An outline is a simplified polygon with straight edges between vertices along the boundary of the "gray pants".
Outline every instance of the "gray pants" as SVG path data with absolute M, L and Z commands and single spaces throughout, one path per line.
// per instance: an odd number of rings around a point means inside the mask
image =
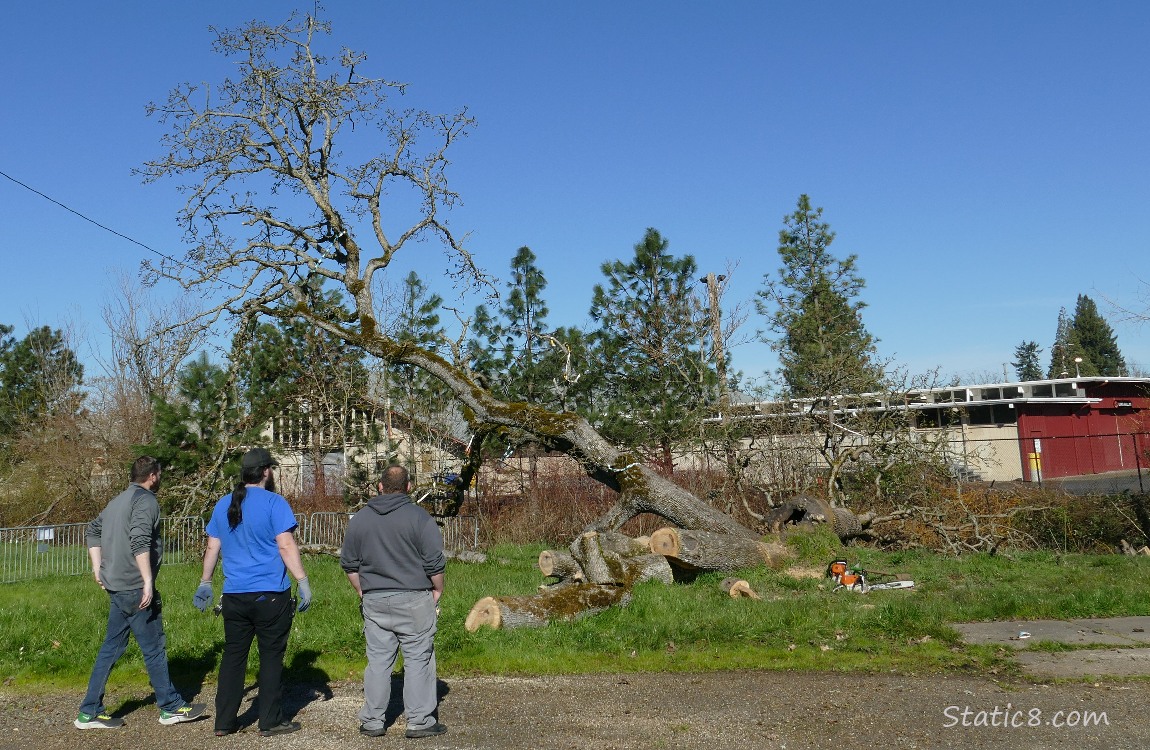
M 368 665 L 364 677 L 365 702 L 358 716 L 365 729 L 376 729 L 384 726 L 386 713 L 391 695 L 391 677 L 398 651 L 403 653 L 403 696 L 408 729 L 426 729 L 437 723 L 434 714 L 437 704 L 434 638 L 437 631 L 437 619 L 433 594 L 429 591 L 404 592 L 366 592 L 362 600 Z

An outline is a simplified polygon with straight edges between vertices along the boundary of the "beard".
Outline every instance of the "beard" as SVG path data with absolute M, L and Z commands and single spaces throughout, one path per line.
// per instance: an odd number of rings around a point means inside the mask
M 276 486 L 274 476 L 271 472 L 269 474 L 266 481 L 264 487 L 267 491 L 272 492 L 276 492 Z

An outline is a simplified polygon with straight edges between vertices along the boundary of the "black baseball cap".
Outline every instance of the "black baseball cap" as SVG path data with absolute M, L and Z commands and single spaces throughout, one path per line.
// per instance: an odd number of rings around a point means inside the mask
M 241 462 L 242 469 L 255 468 L 261 468 L 267 466 L 278 466 L 277 462 L 266 448 L 254 448 L 247 451 L 243 456 Z

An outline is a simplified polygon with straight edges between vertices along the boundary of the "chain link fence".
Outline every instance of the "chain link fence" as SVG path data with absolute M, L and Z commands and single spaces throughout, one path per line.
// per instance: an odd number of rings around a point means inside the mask
M 86 522 L 37 526 L 0 528 L 0 584 L 45 577 L 67 575 L 90 575 L 91 569 L 85 538 Z M 163 564 L 200 563 L 204 547 L 204 522 L 201 517 L 162 517 Z M 297 536 L 300 543 L 341 547 L 350 514 L 334 512 L 318 512 L 307 515 L 297 515 Z M 480 525 L 474 516 L 443 518 L 442 530 L 446 549 L 457 551 L 478 549 Z

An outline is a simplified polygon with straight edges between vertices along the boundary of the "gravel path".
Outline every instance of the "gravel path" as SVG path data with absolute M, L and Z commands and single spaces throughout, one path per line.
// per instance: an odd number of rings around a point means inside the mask
M 727 672 L 723 673 L 607 675 L 549 678 L 466 678 L 441 681 L 440 718 L 451 730 L 437 739 L 405 740 L 402 717 L 381 739 L 360 737 L 356 718 L 362 685 L 350 681 L 317 689 L 296 686 L 289 691 L 286 702 L 304 728 L 294 735 L 261 739 L 252 727 L 226 738 L 213 737 L 211 719 L 169 727 L 159 725 L 151 698 L 109 693 L 109 705 L 128 722 L 124 729 L 79 731 L 71 725 L 79 695 L 22 695 L 0 688 L 0 747 L 25 750 L 153 748 L 176 750 L 271 748 L 326 750 L 386 747 L 516 750 L 595 748 L 601 750 L 672 748 L 679 750 L 763 750 L 767 748 L 964 748 L 1076 748 L 1139 749 L 1150 746 L 1150 682 L 1142 680 L 1040 684 L 1019 681 L 1004 683 L 966 676 L 841 675 L 772 672 Z M 210 685 L 195 700 L 213 702 Z M 1097 718 L 1106 722 L 1086 727 L 1087 711 Z

